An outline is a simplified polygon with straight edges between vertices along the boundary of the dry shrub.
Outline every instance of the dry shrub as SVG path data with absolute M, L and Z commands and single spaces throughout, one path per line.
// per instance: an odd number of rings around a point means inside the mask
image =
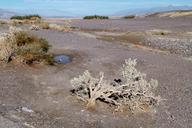
M 70 27 L 62 25 L 54 24 L 49 24 L 49 28 L 54 30 L 63 31 L 69 31 L 70 29 Z
M 49 29 L 50 27 L 49 28 L 49 23 L 45 22 L 42 22 L 40 25 L 41 28 L 44 29 Z
M 9 32 L 5 33 L 0 35 L 0 60 L 8 62 L 11 60 L 15 59 L 22 63 L 31 64 L 35 62 L 39 63 L 43 62 L 50 63 L 50 64 L 54 62 L 52 61 L 51 63 L 51 57 L 53 61 L 53 57 L 47 53 L 50 47 L 48 43 L 45 39 L 37 37 L 37 36 L 30 33 L 21 29 L 13 27 L 10 27 Z
M 69 22 L 70 21 L 65 21 L 64 20 L 63 25 L 53 24 L 49 24 L 49 28 L 55 30 L 61 31 L 65 31 L 66 32 L 71 30 L 71 26 Z
M 98 78 L 93 77 L 89 72 L 90 71 L 85 71 L 83 75 L 78 77 L 71 80 L 71 83 L 74 89 L 72 91 L 77 97 L 87 103 L 87 107 L 90 108 L 94 108 L 96 104 L 96 100 L 98 100 L 117 106 L 120 108 L 123 106 L 127 106 L 127 107 L 131 112 L 140 111 L 145 111 L 150 110 L 153 106 L 158 104 L 161 98 L 153 93 L 154 89 L 158 86 L 158 81 L 156 80 L 151 79 L 151 81 L 147 81 L 146 79 L 146 75 L 138 71 L 135 67 L 137 63 L 136 60 L 129 59 L 124 62 L 125 63 L 121 69 L 121 75 L 122 79 L 115 79 L 114 82 L 111 82 L 104 80 L 104 73 L 100 73 Z
M 28 29 L 33 30 L 37 31 L 41 29 L 40 28 L 38 25 L 33 25 Z
M 16 19 L 11 19 L 10 21 L 10 25 L 14 26 L 26 24 L 40 24 L 41 23 L 41 19 L 36 18 L 38 19 L 34 18 L 31 18 L 33 19 L 22 19 L 24 20 Z
M 167 35 L 171 33 L 172 32 L 168 30 L 158 29 L 152 29 L 154 30 L 150 30 L 146 31 L 147 34 L 154 35 Z
M 0 60 L 3 61 L 8 62 L 13 54 L 15 53 L 17 45 L 16 47 L 16 44 L 13 42 L 15 42 L 15 38 L 14 37 L 13 39 L 11 34 L 4 33 L 0 35 Z
M 24 24 L 40 24 L 41 22 L 41 20 L 39 19 L 29 19 L 31 20 L 25 19 L 27 20 L 20 20 L 24 22 Z
M 56 24 L 49 24 L 49 28 L 52 29 L 62 31 L 63 30 L 61 26 Z
M 71 21 L 68 20 L 64 21 L 62 25 L 54 24 L 52 23 L 50 24 L 46 22 L 42 22 L 40 23 L 40 27 L 43 29 L 50 29 L 54 30 L 63 31 L 67 32 L 71 30 L 72 28 L 70 24 L 70 22 Z
M 71 20 L 66 20 L 63 22 L 63 26 L 64 26 L 66 31 L 68 31 L 72 29 L 73 28 L 70 23 L 71 23 Z
M 24 21 L 20 20 L 12 20 L 8 23 L 13 26 L 22 25 L 24 24 Z
M 0 24 L 3 25 L 3 24 L 7 24 L 7 21 L 4 20 L 0 20 Z

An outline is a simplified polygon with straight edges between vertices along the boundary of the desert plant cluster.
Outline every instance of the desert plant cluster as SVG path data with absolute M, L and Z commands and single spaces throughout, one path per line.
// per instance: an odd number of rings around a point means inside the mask
M 33 14 L 35 15 L 30 15 L 18 16 L 20 15 L 16 16 L 13 16 L 10 18 L 11 20 L 9 24 L 13 25 L 13 26 L 25 24 L 39 24 L 40 23 L 42 18 L 40 17 L 42 16 L 37 15 Z
M 49 24 L 49 27 L 48 28 L 53 30 L 64 31 L 66 32 L 71 30 L 71 28 L 70 24 L 59 25 L 57 24 Z
M 72 28 L 70 24 L 70 21 L 64 21 L 62 25 L 54 24 L 53 23 L 41 22 L 39 26 L 43 29 L 50 29 L 54 30 L 67 32 L 71 30 Z
M 127 15 L 129 16 L 124 16 L 123 19 L 133 19 L 137 16 L 133 15 Z
M 139 72 L 136 68 L 137 61 L 132 59 L 127 59 L 125 63 L 121 69 L 121 79 L 115 79 L 111 82 L 104 79 L 104 73 L 100 73 L 98 78 L 93 77 L 90 73 L 89 71 L 85 71 L 84 74 L 78 77 L 71 80 L 71 83 L 74 89 L 72 91 L 78 98 L 82 100 L 86 103 L 88 108 L 94 108 L 96 105 L 96 101 L 99 100 L 106 103 L 117 106 L 118 110 L 123 107 L 125 107 L 132 112 L 139 111 L 147 111 L 154 107 L 155 105 L 159 105 L 158 104 L 161 99 L 160 96 L 156 96 L 153 92 L 156 88 L 158 85 L 158 81 L 152 79 L 149 81 L 146 80 L 146 74 Z
M 109 19 L 109 17 L 108 16 L 104 16 L 94 15 L 92 16 L 86 16 L 82 19 Z
M 30 28 L 30 30 L 35 30 L 36 31 L 40 30 L 40 26 L 36 25 L 31 25 Z
M 12 19 L 21 20 L 32 20 L 41 19 L 41 16 L 40 16 L 36 14 L 32 15 L 28 15 L 20 16 L 13 16 L 9 19 L 14 20 Z
M 12 60 L 17 60 L 15 61 L 27 64 L 39 63 L 43 62 L 44 63 L 51 64 L 53 61 L 53 57 L 47 53 L 50 47 L 47 41 L 44 39 L 30 33 L 30 32 L 23 30 L 19 28 L 14 27 L 10 27 L 9 31 L 5 33 L 0 34 L 0 60 L 8 63 L 9 62 Z
M 0 20 L 0 25 L 6 24 L 8 23 L 4 20 Z
M 18 27 L 24 25 L 30 25 L 29 29 L 32 30 L 39 31 L 37 30 L 44 29 L 48 29 L 60 31 L 68 32 L 72 30 L 73 29 L 75 29 L 75 27 L 72 27 L 70 23 L 72 21 L 68 20 L 63 21 L 61 25 L 58 24 L 45 22 L 46 21 L 42 19 L 41 16 L 37 15 L 26 15 L 24 16 L 14 16 L 10 18 L 12 20 L 0 20 L 0 24 L 2 25 L 7 24 L 11 26 L 15 26 Z
M 49 23 L 45 22 L 41 22 L 40 25 L 41 28 L 44 29 L 50 29 Z

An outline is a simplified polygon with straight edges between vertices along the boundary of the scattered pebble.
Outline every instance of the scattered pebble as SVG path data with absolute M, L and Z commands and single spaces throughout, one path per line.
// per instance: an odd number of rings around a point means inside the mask
M 21 110 L 24 112 L 33 113 L 34 111 L 26 107 L 22 107 Z
M 24 125 L 30 128 L 35 128 L 35 127 L 31 125 L 26 122 L 25 121 Z
M 160 49 L 165 49 L 171 52 L 171 53 L 180 54 L 184 56 L 192 56 L 192 39 L 183 39 L 167 37 L 162 37 L 150 36 L 152 37 L 147 37 L 142 43 L 145 45 Z

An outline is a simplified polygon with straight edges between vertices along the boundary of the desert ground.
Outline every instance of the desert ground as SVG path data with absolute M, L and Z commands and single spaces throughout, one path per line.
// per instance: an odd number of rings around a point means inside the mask
M 65 54 L 71 56 L 72 60 L 69 64 L 57 64 L 53 66 L 45 66 L 39 65 L 31 66 L 9 63 L 0 63 L 0 128 L 192 128 L 192 122 L 192 57 L 192 17 L 188 16 L 171 18 L 169 17 L 151 17 L 127 19 L 91 20 L 72 19 L 70 23 L 75 29 L 67 32 L 63 32 L 54 30 L 42 30 L 32 32 L 43 38 L 47 39 L 52 46 L 50 52 L 54 54 Z M 159 80 L 159 85 L 155 93 L 161 96 L 164 100 L 156 107 L 154 112 L 140 113 L 133 114 L 118 112 L 113 112 L 112 107 L 98 101 L 97 108 L 93 111 L 87 110 L 84 104 L 71 94 L 70 90 L 72 89 L 70 82 L 71 79 L 81 74 L 88 69 L 92 74 L 97 74 L 101 71 L 105 72 L 106 79 L 114 79 L 118 74 L 119 69 L 123 63 L 127 58 L 135 58 L 138 62 L 137 68 L 141 71 L 147 74 L 147 78 L 153 78 Z M 62 24 L 64 20 L 54 19 L 45 19 L 49 22 L 53 22 L 58 24 Z M 8 25 L 1 25 L 0 32 L 8 31 Z

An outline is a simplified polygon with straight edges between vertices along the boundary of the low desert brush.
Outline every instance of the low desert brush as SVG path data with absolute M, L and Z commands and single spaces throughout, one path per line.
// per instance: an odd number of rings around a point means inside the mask
M 36 62 L 40 63 L 41 62 L 45 62 L 47 61 L 49 63 L 52 56 L 48 54 L 47 53 L 50 47 L 48 43 L 45 39 L 37 37 L 37 36 L 30 33 L 21 29 L 13 27 L 12 26 L 9 30 L 9 32 L 1 34 L 0 37 L 0 60 L 7 62 L 14 59 L 18 60 L 21 62 L 29 64 Z M 46 59 L 48 59 L 50 60 L 46 60 Z
M 104 16 L 95 15 L 91 16 L 86 16 L 82 18 L 86 20 L 97 19 L 101 19 L 99 20 L 108 19 L 110 18 L 108 16 Z
M 52 23 L 50 24 L 46 22 L 42 22 L 40 23 L 40 27 L 43 29 L 50 29 L 55 30 L 68 32 L 69 31 L 74 28 L 72 26 L 71 28 L 70 21 L 71 20 L 65 20 L 62 25 L 54 24 Z
M 54 30 L 63 31 L 70 31 L 71 29 L 71 28 L 70 24 L 69 24 L 65 22 L 64 25 L 53 24 L 49 24 L 49 28 Z
M 42 17 L 36 14 L 32 15 L 28 15 L 20 16 L 13 16 L 9 19 L 14 20 L 12 19 L 21 20 L 27 20 L 25 19 L 30 20 L 42 19 L 40 18 Z
M 36 25 L 31 25 L 29 29 L 31 30 L 35 30 L 36 31 L 40 30 L 40 26 Z
M 121 69 L 121 79 L 116 79 L 112 82 L 110 82 L 106 80 L 104 80 L 104 73 L 100 73 L 98 78 L 92 77 L 89 71 L 85 71 L 84 74 L 78 77 L 71 80 L 71 83 L 74 89 L 72 91 L 77 97 L 85 102 L 86 102 L 88 108 L 94 108 L 96 104 L 96 101 L 99 100 L 116 106 L 119 108 L 123 107 L 122 106 L 126 107 L 133 112 L 140 110 L 145 111 L 150 110 L 153 106 L 158 104 L 161 98 L 159 96 L 155 96 L 153 92 L 158 85 L 158 81 L 156 80 L 151 79 L 151 81 L 147 81 L 146 79 L 146 75 L 138 71 L 135 67 L 137 63 L 136 60 L 129 59 L 125 61 L 125 63 Z
M 127 15 L 129 16 L 124 16 L 123 19 L 133 19 L 137 17 L 134 15 Z
M 37 15 L 26 15 L 24 16 L 13 16 L 9 19 L 11 19 L 11 23 L 10 21 L 11 25 L 18 26 L 16 25 L 29 24 L 39 24 L 41 21 L 41 16 Z
M 40 27 L 43 29 L 49 29 L 50 27 L 49 28 L 49 23 L 45 22 L 41 22 L 43 23 L 40 23 Z
M 0 20 L 0 25 L 7 24 L 7 21 L 3 20 Z

